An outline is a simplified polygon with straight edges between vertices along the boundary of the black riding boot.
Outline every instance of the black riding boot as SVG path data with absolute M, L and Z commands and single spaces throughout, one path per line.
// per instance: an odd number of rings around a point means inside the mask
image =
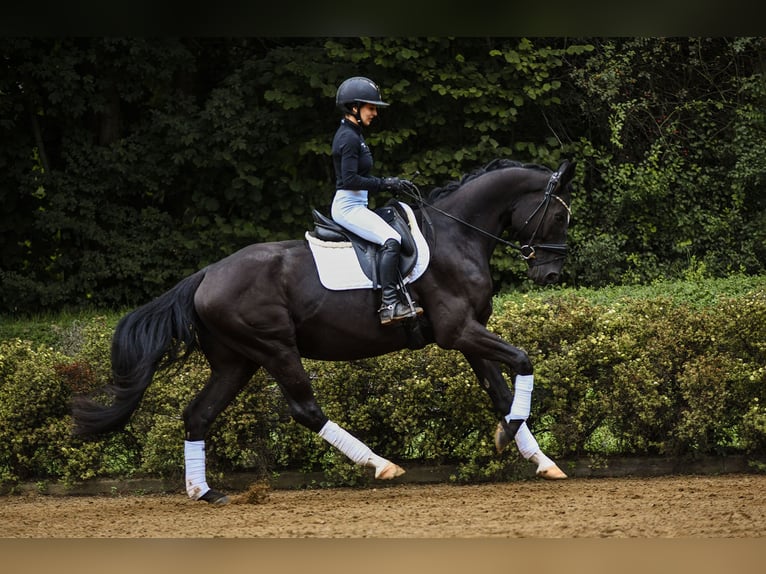
M 382 300 L 379 312 L 381 325 L 386 325 L 421 314 L 424 310 L 414 302 L 412 307 L 401 302 L 397 288 L 399 275 L 400 244 L 393 239 L 388 239 L 384 244 L 380 253 L 379 269 L 380 281 L 382 289 Z

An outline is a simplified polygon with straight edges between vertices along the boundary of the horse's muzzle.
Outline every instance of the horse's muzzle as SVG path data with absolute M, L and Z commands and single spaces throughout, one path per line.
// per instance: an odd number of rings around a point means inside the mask
M 539 285 L 545 286 L 557 283 L 560 278 L 560 271 L 562 264 L 561 260 L 548 263 L 538 264 L 530 267 L 528 271 L 528 275 L 533 281 Z
M 560 276 L 558 272 L 548 272 L 544 277 L 542 283 L 545 285 L 549 285 L 557 283 L 559 280 Z

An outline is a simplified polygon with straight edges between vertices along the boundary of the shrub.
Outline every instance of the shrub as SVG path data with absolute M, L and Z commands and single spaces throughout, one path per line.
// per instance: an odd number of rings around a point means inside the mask
M 530 354 L 535 366 L 535 389 L 529 425 L 544 450 L 553 457 L 590 457 L 663 455 L 684 456 L 730 453 L 763 454 L 766 449 L 766 293 L 764 278 L 734 279 L 595 290 L 559 289 L 497 297 L 489 329 Z M 159 372 L 125 429 L 89 442 L 72 437 L 69 404 L 72 394 L 97 390 L 109 380 L 109 347 L 116 316 L 95 315 L 91 318 L 77 317 L 51 333 L 38 328 L 32 331 L 44 334 L 46 345 L 14 337 L 0 341 L 0 484 L 13 484 L 21 480 L 59 480 L 68 483 L 104 476 L 183 476 L 183 409 L 206 382 L 210 372 L 204 357 L 196 353 L 182 368 Z M 456 481 L 509 479 L 521 475 L 526 463 L 515 454 L 496 456 L 492 436 L 497 418 L 463 355 L 431 345 L 419 351 L 405 351 L 354 362 L 303 361 L 325 413 L 386 457 L 405 463 L 457 464 Z M 261 369 L 214 424 L 208 438 L 208 467 L 212 475 L 252 469 L 263 474 L 287 470 L 324 471 L 324 484 L 355 485 L 370 481 L 370 473 L 353 465 L 313 433 L 292 421 L 276 382 Z

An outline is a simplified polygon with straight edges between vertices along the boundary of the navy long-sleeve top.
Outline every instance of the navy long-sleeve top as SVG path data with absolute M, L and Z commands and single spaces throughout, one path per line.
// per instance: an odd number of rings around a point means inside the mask
M 332 155 L 336 178 L 336 189 L 355 190 L 366 190 L 370 192 L 376 192 L 380 190 L 382 179 L 370 175 L 373 164 L 373 158 L 370 150 L 363 138 L 361 127 L 343 117 L 335 134 L 332 145 Z

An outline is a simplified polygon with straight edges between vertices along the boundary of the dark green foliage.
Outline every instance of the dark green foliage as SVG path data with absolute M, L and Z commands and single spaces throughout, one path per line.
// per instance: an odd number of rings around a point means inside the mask
M 704 279 L 598 290 L 556 289 L 498 297 L 490 328 L 531 355 L 536 375 L 530 426 L 544 450 L 554 457 L 590 457 L 597 462 L 609 456 L 688 456 L 731 453 L 764 454 L 766 437 L 766 278 L 738 276 L 723 280 Z M 125 430 L 88 443 L 70 436 L 69 400 L 74 393 L 94 391 L 109 380 L 109 341 L 118 317 L 114 315 L 49 320 L 55 335 L 43 332 L 41 323 L 28 332 L 46 340 L 46 345 L 14 337 L 22 328 L 13 324 L 0 327 L 0 484 L 11 485 L 22 480 L 58 480 L 70 483 L 95 477 L 149 475 L 183 479 L 183 409 L 208 378 L 205 358 L 195 354 L 181 369 L 158 373 Z M 486 395 L 461 354 L 429 346 L 419 351 L 404 351 L 358 362 L 304 362 L 325 413 L 381 454 L 401 463 L 457 464 L 456 480 L 506 479 L 521 475 L 527 464 L 514 452 L 497 456 L 492 438 L 497 420 Z M 207 442 L 210 477 L 243 469 L 267 474 L 284 470 L 323 471 L 325 484 L 354 485 L 371 481 L 370 472 L 355 466 L 316 435 L 292 421 L 275 382 L 260 371 L 214 425 Z
M 563 279 L 571 285 L 633 284 L 682 275 L 689 267 L 704 266 L 709 276 L 763 272 L 766 259 L 766 214 L 763 158 L 765 151 L 763 38 L 187 38 L 9 38 L 0 39 L 0 168 L 0 312 L 29 314 L 43 310 L 132 307 L 162 293 L 185 275 L 252 242 L 299 238 L 311 223 L 310 208 L 328 209 L 333 192 L 330 141 L 339 117 L 334 108 L 334 89 L 343 78 L 360 73 L 375 78 L 392 105 L 366 133 L 376 159 L 376 175 L 419 176 L 416 180 L 426 191 L 501 156 L 554 166 L 565 156 L 579 159 L 570 256 Z M 523 266 L 510 251 L 498 250 L 491 259 L 498 290 L 526 286 Z
M 729 451 L 762 452 L 766 445 L 764 314 L 762 275 L 766 266 L 766 130 L 763 38 L 28 38 L 0 38 L 0 314 L 0 397 L 0 480 L 6 483 L 33 477 L 69 480 L 138 473 L 174 476 L 181 472 L 180 411 L 207 375 L 202 359 L 158 378 L 125 432 L 86 444 L 70 438 L 67 404 L 72 392 L 96 388 L 109 379 L 109 337 L 119 314 L 95 317 L 79 310 L 132 308 L 156 296 L 193 271 L 249 243 L 302 237 L 314 206 L 327 212 L 333 191 L 329 144 L 338 119 L 333 99 L 337 83 L 352 74 L 373 76 L 392 105 L 366 133 L 376 159 L 376 175 L 414 176 L 425 191 L 501 156 L 554 166 L 565 156 L 579 161 L 564 281 L 570 286 L 601 288 L 527 295 L 525 267 L 511 250 L 497 249 L 491 260 L 497 291 L 518 293 L 499 300 L 492 328 L 530 352 L 538 370 L 532 426 L 543 446 L 555 455 L 688 454 Z M 354 364 L 307 364 L 327 413 L 381 451 L 397 459 L 460 463 L 460 478 L 497 477 L 514 473 L 512 461 L 494 456 L 491 436 L 495 416 L 460 355 L 429 348 Z M 274 383 L 260 373 L 216 425 L 210 440 L 211 464 L 219 473 L 239 468 L 327 470 L 329 482 L 355 484 L 367 476 L 291 420 Z M 8 319 L 43 312 L 22 323 Z M 48 319 L 64 307 L 75 311 Z
M 764 270 L 766 196 L 763 192 L 764 113 L 763 38 L 628 38 L 593 40 L 596 47 L 586 62 L 572 70 L 573 101 L 588 122 L 580 130 L 582 146 L 578 154 L 587 158 L 584 183 L 574 209 L 576 223 L 571 237 L 576 251 L 567 267 L 570 278 L 583 285 L 597 286 L 612 283 L 642 283 L 669 276 L 681 276 L 688 267 L 702 264 L 712 276 L 722 277 L 734 272 L 759 273 Z

